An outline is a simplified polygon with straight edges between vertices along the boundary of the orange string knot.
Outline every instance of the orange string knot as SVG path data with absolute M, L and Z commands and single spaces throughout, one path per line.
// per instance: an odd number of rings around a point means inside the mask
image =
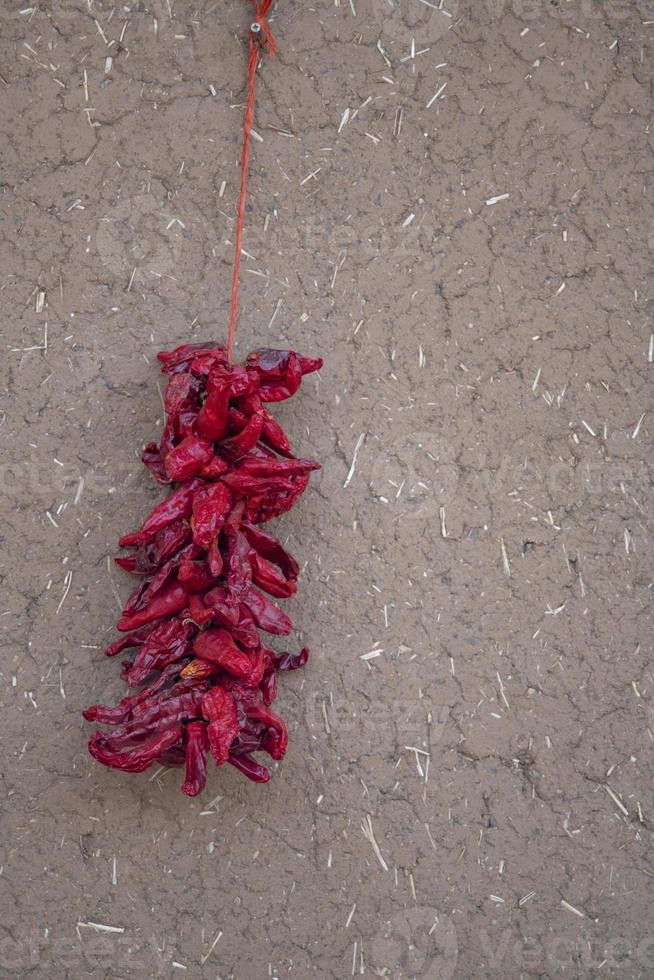
M 269 26 L 266 17 L 268 11 L 272 4 L 272 0 L 253 0 L 255 11 L 255 18 L 250 29 L 251 35 L 251 39 L 262 47 L 267 47 L 271 56 L 274 56 L 276 49 L 276 43 Z

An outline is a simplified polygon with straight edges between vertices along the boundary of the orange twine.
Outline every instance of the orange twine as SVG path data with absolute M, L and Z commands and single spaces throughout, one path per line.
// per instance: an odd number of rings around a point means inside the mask
M 250 28 L 249 38 L 248 87 L 247 101 L 244 119 L 241 165 L 241 182 L 237 216 L 231 297 L 231 307 L 227 343 L 227 357 L 231 363 L 238 310 L 239 275 L 245 217 L 250 140 L 254 116 L 256 74 L 262 49 L 266 47 L 272 57 L 276 51 L 276 43 L 265 18 L 273 0 L 253 0 L 255 11 L 255 18 Z

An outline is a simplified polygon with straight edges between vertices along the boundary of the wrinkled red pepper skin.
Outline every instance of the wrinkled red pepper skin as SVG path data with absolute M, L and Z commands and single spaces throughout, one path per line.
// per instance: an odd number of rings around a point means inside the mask
M 223 482 L 205 485 L 196 491 L 193 498 L 192 509 L 193 541 L 207 550 L 219 532 L 226 520 L 232 505 L 232 494 Z
M 138 747 L 130 749 L 125 752 L 116 751 L 106 748 L 104 734 L 99 731 L 93 734 L 89 741 L 89 752 L 98 761 L 107 766 L 131 772 L 143 772 L 165 751 L 172 748 L 179 743 L 182 737 L 182 726 L 176 726 L 154 734 L 151 739 Z
M 135 687 L 147 681 L 151 676 L 153 672 L 167 669 L 169 665 L 178 662 L 190 652 L 191 624 L 177 618 L 169 618 L 158 623 L 139 648 L 132 665 L 127 674 L 127 682 L 130 687 Z
M 288 635 L 292 628 L 292 623 L 289 617 L 280 609 L 272 603 L 261 593 L 255 589 L 251 589 L 243 603 L 252 616 L 258 628 L 275 635 Z
M 269 705 L 275 701 L 277 693 L 277 675 L 274 666 L 270 666 L 265 669 L 260 686 L 264 704 Z
M 186 750 L 185 757 L 186 771 L 182 791 L 189 796 L 196 796 L 203 790 L 206 784 L 207 772 L 207 753 L 209 749 L 209 743 L 207 731 L 207 725 L 202 722 L 192 721 L 186 727 Z
M 187 520 L 176 521 L 160 530 L 151 542 L 142 544 L 135 552 L 128 556 L 115 558 L 115 562 L 122 568 L 135 574 L 148 575 L 156 571 L 168 560 L 177 554 L 183 546 L 189 542 L 192 536 L 192 532 Z
M 83 711 L 83 717 L 89 721 L 97 721 L 98 723 L 116 725 L 127 721 L 132 718 L 135 706 L 152 696 L 164 686 L 178 670 L 177 665 L 171 665 L 160 673 L 156 680 L 136 694 L 127 696 L 120 701 L 118 705 L 111 707 L 100 705 L 93 706 Z
M 162 700 L 154 696 L 136 706 L 130 720 L 115 728 L 113 732 L 105 734 L 105 743 L 113 748 L 118 748 L 121 743 L 141 742 L 157 731 L 164 730 L 196 717 L 202 696 L 200 691 L 191 690 Z
M 108 657 L 132 650 L 132 659 L 123 661 L 121 674 L 131 688 L 140 688 L 113 707 L 95 704 L 84 712 L 85 719 L 113 727 L 112 732 L 96 731 L 89 740 L 90 755 L 107 767 L 140 773 L 153 764 L 186 767 L 182 792 L 194 797 L 206 787 L 208 754 L 218 767 L 228 763 L 252 781 L 265 783 L 271 774 L 252 754 L 263 751 L 276 761 L 283 759 L 289 738 L 283 720 L 269 707 L 276 700 L 278 673 L 304 666 L 310 652 L 278 653 L 262 643 L 259 631 L 285 636 L 293 629 L 290 618 L 263 593 L 282 600 L 295 595 L 300 566 L 280 542 L 259 525 L 287 511 L 306 488 L 310 475 L 320 464 L 294 457 L 288 437 L 264 405 L 293 396 L 305 375 L 322 367 L 322 361 L 268 348 L 250 353 L 244 365 L 232 365 L 219 344 L 186 345 L 158 355 L 169 381 L 164 400 L 167 416 L 160 444 L 148 444 L 142 459 L 160 484 L 179 484 L 167 499 L 156 505 L 139 530 L 122 537 L 120 546 L 136 549 L 116 559 L 118 566 L 142 579 L 127 602 L 117 628 L 126 634 L 106 648 Z
M 198 415 L 197 424 L 197 430 L 200 436 L 211 441 L 220 440 L 225 434 L 228 426 L 229 412 L 229 388 L 218 388 L 209 393 Z
M 124 632 L 131 631 L 163 617 L 172 615 L 184 609 L 187 601 L 187 595 L 182 585 L 175 581 L 166 588 L 147 605 L 143 608 L 121 618 L 117 624 L 117 630 Z
M 214 619 L 224 625 L 232 627 L 236 626 L 239 621 L 240 615 L 240 611 L 234 604 L 229 602 L 229 591 L 224 587 L 219 586 L 206 592 L 203 597 L 206 605 L 214 610 Z
M 250 671 L 250 661 L 247 655 L 237 647 L 228 631 L 221 628 L 203 630 L 196 638 L 193 644 L 193 650 L 197 657 L 215 664 L 238 677 L 247 677 Z
M 262 783 L 268 782 L 270 778 L 269 770 L 264 766 L 258 763 L 247 753 L 244 752 L 239 754 L 230 754 L 227 761 L 249 779 L 255 782 Z
M 141 527 L 140 531 L 123 536 L 119 541 L 120 547 L 135 546 L 154 540 L 160 530 L 181 518 L 185 518 L 191 515 L 193 498 L 196 490 L 204 484 L 199 480 L 193 480 L 181 486 L 166 499 L 156 506 Z
M 252 586 L 253 574 L 253 554 L 247 538 L 240 530 L 230 527 L 226 529 L 227 547 L 227 560 L 226 573 L 227 585 L 231 601 L 235 604 L 246 598 Z
M 278 598 L 286 598 L 295 594 L 297 587 L 295 581 L 285 579 L 275 566 L 261 555 L 255 554 L 252 561 L 252 577 L 255 584 L 271 595 Z
M 188 435 L 165 456 L 164 465 L 167 474 L 174 482 L 180 482 L 189 479 L 195 475 L 212 460 L 214 454 L 211 442 L 196 436 Z
M 253 547 L 261 556 L 278 566 L 287 580 L 296 581 L 299 575 L 299 565 L 291 555 L 286 551 L 275 537 L 258 526 L 243 521 L 242 529 Z
M 187 560 L 182 562 L 178 570 L 178 579 L 187 593 L 205 591 L 217 583 L 215 578 L 212 574 L 205 561 L 196 561 Z
M 209 721 L 208 732 L 209 743 L 212 755 L 217 766 L 224 764 L 228 759 L 230 746 L 238 734 L 239 724 L 235 699 L 229 691 L 222 687 L 216 686 L 206 693 L 202 699 L 202 708 L 203 716 Z
M 277 670 L 284 671 L 296 670 L 304 666 L 308 661 L 310 653 L 309 648 L 303 648 L 300 653 L 296 655 L 289 653 L 275 653 L 271 651 L 274 665 Z

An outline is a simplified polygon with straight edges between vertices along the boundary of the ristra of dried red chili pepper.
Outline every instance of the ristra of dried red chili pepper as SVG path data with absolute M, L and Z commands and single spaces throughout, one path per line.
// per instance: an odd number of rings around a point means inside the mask
M 133 650 L 133 658 L 122 661 L 122 676 L 137 693 L 126 696 L 114 708 L 97 704 L 83 713 L 87 719 L 114 726 L 113 732 L 96 731 L 89 740 L 90 755 L 108 767 L 140 772 L 154 763 L 186 767 L 183 793 L 196 796 L 205 786 L 208 752 L 218 766 L 228 763 L 255 782 L 267 782 L 270 772 L 251 755 L 260 750 L 280 761 L 289 740 L 284 722 L 271 708 L 277 693 L 277 671 L 293 670 L 306 664 L 310 651 L 277 653 L 262 642 L 259 631 L 285 637 L 292 629 L 291 619 L 263 593 L 280 600 L 294 595 L 300 567 L 276 538 L 258 526 L 290 509 L 305 489 L 318 463 L 294 457 L 288 437 L 265 406 L 295 395 L 305 375 L 322 367 L 322 361 L 285 350 L 261 349 L 249 354 L 244 364 L 232 364 L 245 210 L 249 149 L 254 113 L 255 79 L 262 49 L 274 55 L 275 43 L 265 17 L 273 0 L 253 0 L 256 15 L 249 34 L 248 90 L 244 126 L 229 327 L 225 348 L 215 343 L 186 344 L 158 356 L 169 379 L 164 402 L 166 419 L 160 443 L 148 443 L 141 458 L 161 485 L 179 484 L 167 499 L 156 506 L 138 530 L 124 536 L 118 544 L 135 550 L 115 560 L 122 568 L 143 578 L 128 600 L 116 627 L 127 634 L 106 648 L 108 657 Z
M 262 523 L 286 511 L 303 491 L 318 462 L 295 458 L 282 428 L 268 415 L 268 429 L 261 423 L 263 402 L 291 397 L 305 374 L 318 369 L 323 362 L 286 351 L 261 350 L 250 353 L 244 365 L 229 365 L 224 347 L 208 342 L 158 354 L 169 380 L 165 403 L 168 411 L 161 444 L 147 446 L 142 458 L 160 484 L 179 483 L 170 496 L 155 507 L 138 530 L 121 538 L 120 545 L 133 551 L 116 562 L 141 580 L 126 605 L 117 628 L 127 634 L 106 648 L 108 657 L 131 650 L 132 658 L 123 662 L 123 675 L 130 688 L 141 688 L 114 707 L 95 705 L 84 713 L 87 719 L 115 728 L 92 734 L 88 750 L 101 764 L 137 773 L 156 763 L 187 768 L 182 791 L 194 797 L 206 783 L 208 753 L 217 765 L 229 763 L 253 781 L 266 782 L 270 773 L 252 754 L 263 751 L 276 760 L 283 758 L 288 738 L 283 721 L 270 708 L 277 692 L 277 672 L 304 666 L 310 653 L 276 653 L 261 638 L 261 632 L 285 637 L 291 630 L 291 621 L 275 602 L 294 595 L 300 566 Z

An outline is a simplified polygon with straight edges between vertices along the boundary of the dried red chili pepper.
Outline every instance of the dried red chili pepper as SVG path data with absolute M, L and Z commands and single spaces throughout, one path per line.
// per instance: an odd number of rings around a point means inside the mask
M 204 661 L 196 658 L 188 662 L 181 670 L 179 676 L 183 679 L 189 679 L 191 678 L 200 680 L 215 676 L 221 673 L 221 668 L 214 664 L 208 661 Z
M 213 459 L 214 453 L 212 445 L 208 440 L 188 434 L 180 443 L 168 452 L 164 459 L 164 467 L 169 477 L 176 482 L 180 482 L 194 476 Z
M 225 625 L 234 626 L 239 622 L 240 614 L 239 608 L 229 601 L 229 593 L 228 589 L 222 586 L 217 586 L 204 594 L 203 598 L 206 605 L 213 610 L 215 620 Z
M 246 395 L 238 399 L 237 404 L 238 409 L 248 417 L 257 412 L 261 414 L 263 421 L 261 436 L 262 443 L 284 457 L 292 457 L 291 445 L 284 431 L 271 414 L 265 409 L 259 395 L 255 393 Z
M 230 410 L 230 420 L 239 427 L 235 435 L 225 439 L 218 444 L 218 450 L 224 459 L 235 460 L 243 456 L 255 447 L 260 438 L 263 428 L 263 416 L 261 412 L 257 412 L 248 419 L 236 410 Z
M 188 409 L 199 409 L 199 398 L 201 391 L 201 385 L 200 380 L 189 373 L 184 373 L 171 376 L 167 386 L 164 398 L 164 408 L 167 416 L 175 416 Z
M 208 738 L 212 755 L 217 766 L 224 764 L 228 759 L 230 747 L 239 730 L 239 724 L 235 699 L 229 691 L 217 685 L 202 696 L 202 715 L 209 722 L 208 729 Z
M 322 359 L 315 359 L 304 357 L 292 351 L 269 348 L 261 348 L 248 354 L 246 360 L 247 367 L 256 371 L 261 379 L 265 381 L 279 381 L 284 379 L 288 370 L 289 359 L 293 357 L 299 364 L 303 375 L 319 370 L 323 365 Z
M 207 772 L 207 753 L 209 749 L 209 741 L 207 731 L 207 725 L 202 722 L 193 721 L 188 723 L 185 730 L 186 740 L 185 758 L 186 770 L 182 791 L 188 796 L 196 796 L 203 790 L 206 784 Z
M 105 656 L 112 657 L 125 650 L 140 645 L 155 628 L 156 624 L 151 624 L 134 631 L 125 636 L 121 637 L 108 646 L 105 650 Z
M 171 558 L 157 571 L 143 580 L 130 596 L 123 610 L 123 615 L 127 615 L 136 610 L 142 608 L 163 591 L 165 586 L 170 585 L 178 575 L 178 569 L 183 562 L 190 561 L 197 557 L 202 552 L 196 545 L 190 544 Z
M 190 621 L 200 629 L 214 620 L 215 614 L 214 610 L 205 606 L 202 596 L 193 593 L 189 595 L 188 610 Z
M 109 767 L 131 772 L 141 772 L 145 770 L 163 753 L 179 743 L 182 737 L 182 726 L 177 726 L 155 734 L 148 741 L 136 748 L 132 748 L 125 752 L 116 751 L 107 747 L 105 733 L 99 731 L 93 734 L 89 741 L 89 752 L 98 761 Z
M 171 618 L 163 621 L 157 625 L 140 646 L 131 667 L 127 672 L 126 677 L 129 686 L 134 687 L 145 682 L 157 670 L 161 671 L 186 656 L 190 650 L 190 642 L 193 631 L 193 625 L 178 618 Z
M 161 371 L 166 374 L 173 374 L 189 370 L 191 364 L 195 361 L 199 361 L 205 358 L 210 366 L 227 363 L 226 349 L 212 341 L 204 343 L 188 344 L 182 345 L 169 352 L 160 351 L 157 356 L 164 366 Z M 208 366 L 206 374 L 210 370 Z
M 263 594 L 252 588 L 243 603 L 251 614 L 257 627 L 269 633 L 279 635 L 288 635 L 292 628 L 292 623 L 288 616 L 278 607 L 269 601 Z
M 247 753 L 243 752 L 238 754 L 229 754 L 227 761 L 239 771 L 251 780 L 255 782 L 262 783 L 268 782 L 270 778 L 269 770 L 264 766 L 258 763 Z
M 271 665 L 265 668 L 260 686 L 264 703 L 268 705 L 272 704 L 275 700 L 277 695 L 277 677 L 274 666 Z
M 295 670 L 304 666 L 308 661 L 310 653 L 309 648 L 303 648 L 299 654 L 283 653 L 278 653 L 271 651 L 273 662 L 276 669 L 283 671 Z
M 207 552 L 207 562 L 212 574 L 216 577 L 220 576 L 224 563 L 222 555 L 220 551 L 219 542 L 219 536 L 218 534 L 212 539 Z
M 240 530 L 226 527 L 227 549 L 227 556 L 226 575 L 228 591 L 232 602 L 237 603 L 246 598 L 252 585 L 253 575 L 253 567 L 252 563 L 254 555 L 247 538 Z
M 114 708 L 103 705 L 96 705 L 84 710 L 83 717 L 89 721 L 96 721 L 102 724 L 117 724 L 127 721 L 132 716 L 135 706 L 153 695 L 165 685 L 178 670 L 177 665 L 169 665 L 159 676 L 156 680 L 136 694 L 125 696 Z
M 156 535 L 153 541 L 143 544 L 132 555 L 114 558 L 115 562 L 122 568 L 135 574 L 148 575 L 159 569 L 166 561 L 178 553 L 181 548 L 192 538 L 192 531 L 187 521 L 179 520 L 161 529 Z
M 180 743 L 163 752 L 154 760 L 158 765 L 170 767 L 182 767 L 185 763 L 185 752 Z
M 203 694 L 202 690 L 189 690 L 162 698 L 152 697 L 140 703 L 135 707 L 129 720 L 117 726 L 112 733 L 106 735 L 105 744 L 117 751 L 125 745 L 141 741 L 157 730 L 164 730 L 195 717 L 198 713 Z M 193 683 L 196 679 L 191 679 L 188 683 Z
M 162 529 L 182 518 L 190 517 L 192 510 L 192 502 L 196 490 L 203 486 L 203 480 L 191 480 L 180 487 L 167 498 L 155 507 L 143 524 L 140 530 L 124 536 L 119 540 L 119 547 L 137 546 L 152 541 Z
M 164 485 L 170 485 L 173 481 L 166 471 L 163 458 L 159 446 L 155 443 L 150 443 L 146 445 L 141 456 L 142 463 L 151 471 L 156 481 Z
M 290 555 L 273 535 L 259 527 L 244 521 L 241 526 L 250 543 L 259 555 L 278 566 L 287 580 L 295 581 L 299 574 L 299 566 L 295 559 Z
M 263 523 L 288 511 L 308 486 L 309 476 L 301 475 L 282 480 L 272 481 L 263 494 L 251 497 L 246 504 L 246 518 L 253 523 Z
M 237 624 L 230 628 L 234 639 L 247 649 L 254 649 L 260 641 L 256 624 L 250 613 L 244 605 L 239 606 L 239 618 Z
M 238 464 L 238 472 L 265 478 L 296 476 L 320 469 L 320 464 L 313 460 L 309 460 L 292 458 L 280 460 L 274 459 L 258 459 L 252 456 L 240 460 Z
M 178 581 L 180 582 L 187 593 L 204 591 L 216 584 L 216 579 L 211 572 L 206 562 L 202 560 L 184 560 L 179 566 L 177 573 Z
M 222 527 L 229 513 L 232 503 L 232 495 L 224 483 L 220 482 L 206 485 L 196 491 L 193 498 L 192 511 L 193 539 L 200 546 L 207 549 Z
M 200 633 L 196 638 L 193 644 L 193 652 L 201 659 L 213 663 L 238 677 L 247 677 L 251 669 L 251 663 L 249 657 L 236 646 L 230 633 L 225 628 L 210 628 Z
M 199 413 L 197 420 L 197 431 L 203 438 L 213 441 L 220 440 L 225 434 L 228 426 L 229 412 L 229 401 L 230 395 L 228 386 L 213 389 L 208 395 Z
M 180 611 L 185 607 L 187 600 L 187 595 L 181 584 L 174 582 L 166 588 L 147 605 L 143 608 L 121 618 L 117 624 L 118 630 L 126 632 L 140 627 L 155 620 L 172 615 Z
M 286 579 L 280 571 L 270 562 L 260 555 L 255 553 L 252 560 L 252 581 L 271 595 L 278 598 L 285 598 L 294 595 L 298 588 L 294 581 Z
M 229 471 L 229 464 L 224 460 L 218 456 L 214 456 L 200 471 L 199 475 L 206 480 L 215 480 Z

